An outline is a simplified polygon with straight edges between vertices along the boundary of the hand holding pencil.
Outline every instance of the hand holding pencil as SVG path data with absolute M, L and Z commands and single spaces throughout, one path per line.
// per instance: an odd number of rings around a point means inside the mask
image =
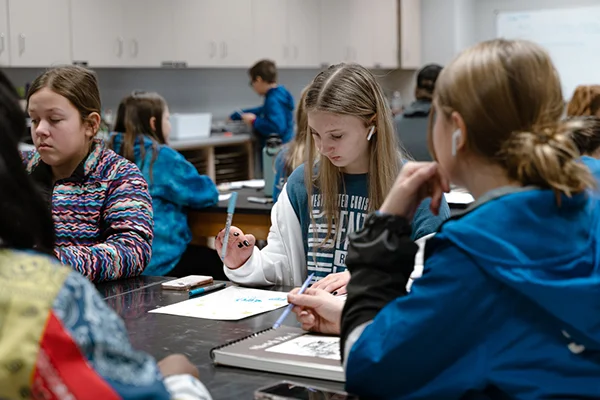
M 230 269 L 236 269 L 240 267 L 249 259 L 252 254 L 256 240 L 254 236 L 250 234 L 246 235 L 238 228 L 234 226 L 231 226 L 228 238 L 226 254 L 224 260 L 224 264 Z M 222 253 L 223 245 L 226 229 L 223 229 L 217 236 L 215 242 L 215 248 L 220 256 Z

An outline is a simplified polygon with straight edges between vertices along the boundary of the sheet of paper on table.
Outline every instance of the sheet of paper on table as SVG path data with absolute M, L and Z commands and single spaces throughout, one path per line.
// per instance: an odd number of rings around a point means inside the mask
M 230 286 L 225 289 L 199 297 L 187 300 L 174 304 L 149 311 L 149 313 L 158 313 L 199 318 L 219 320 L 238 320 L 287 306 L 287 292 L 281 292 L 247 288 L 243 288 L 238 286 Z

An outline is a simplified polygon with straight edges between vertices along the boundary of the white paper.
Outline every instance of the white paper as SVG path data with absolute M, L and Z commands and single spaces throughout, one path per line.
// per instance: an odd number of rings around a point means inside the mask
M 462 192 L 457 192 L 453 191 L 449 193 L 445 193 L 445 198 L 448 203 L 455 204 L 469 204 L 474 201 L 474 199 L 472 195 L 468 193 Z
M 230 286 L 225 289 L 199 297 L 149 311 L 151 313 L 158 313 L 216 320 L 238 320 L 280 308 L 288 305 L 287 298 L 287 292 L 282 292 L 245 288 L 237 286 Z
M 231 197 L 232 193 L 227 193 L 225 194 L 219 194 L 219 201 L 222 201 L 227 200 Z
M 244 188 L 251 188 L 260 189 L 265 187 L 265 179 L 252 179 L 254 180 L 237 181 L 233 182 L 229 182 L 220 184 L 217 188 L 222 191 L 229 190 L 234 190 Z
M 313 357 L 338 360 L 341 360 L 340 349 L 340 337 L 318 336 L 307 334 L 285 342 L 267 349 L 264 351 L 273 352 L 291 355 Z

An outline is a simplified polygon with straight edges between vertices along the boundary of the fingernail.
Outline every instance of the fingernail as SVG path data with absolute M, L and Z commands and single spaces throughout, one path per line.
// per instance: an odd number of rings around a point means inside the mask
M 331 293 L 333 294 L 331 295 L 335 296 L 339 293 L 336 291 L 335 291 Z
M 238 235 L 239 237 L 239 233 L 238 232 L 234 232 L 233 235 L 237 237 Z
M 238 247 L 241 248 L 243 247 L 243 244 L 242 243 L 238 243 Z
M 249 246 L 251 244 L 246 240 L 244 240 L 243 243 L 245 246 Z

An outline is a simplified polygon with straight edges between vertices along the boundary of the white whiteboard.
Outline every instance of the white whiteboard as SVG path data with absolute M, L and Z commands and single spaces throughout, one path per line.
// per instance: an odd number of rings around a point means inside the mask
M 498 12 L 496 21 L 497 37 L 509 39 L 525 39 L 533 41 L 543 46 L 548 50 L 559 73 L 561 79 L 564 97 L 568 99 L 572 96 L 575 87 L 581 84 L 600 84 L 600 6 L 588 7 L 519 12 Z

